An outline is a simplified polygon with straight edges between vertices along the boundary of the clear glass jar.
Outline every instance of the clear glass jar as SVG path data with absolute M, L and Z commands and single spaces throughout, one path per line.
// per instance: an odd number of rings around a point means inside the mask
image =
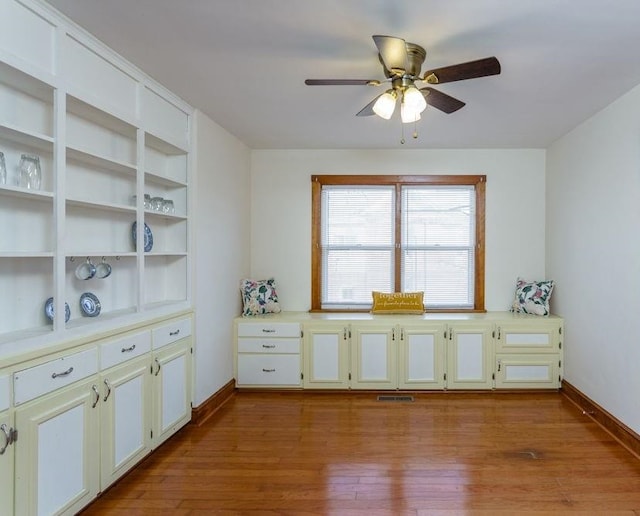
M 19 165 L 19 186 L 28 189 L 39 190 L 41 186 L 42 176 L 40 162 L 40 158 L 34 155 L 22 154 Z
M 174 214 L 175 212 L 175 208 L 173 200 L 169 199 L 164 199 L 163 202 L 162 209 L 163 213 L 168 214 Z
M 161 197 L 152 197 L 150 201 L 150 209 L 152 210 L 161 212 L 163 209 L 163 203 L 164 199 Z

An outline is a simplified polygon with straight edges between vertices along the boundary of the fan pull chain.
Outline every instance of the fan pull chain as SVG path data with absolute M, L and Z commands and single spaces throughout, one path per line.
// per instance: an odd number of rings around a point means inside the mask
M 401 123 L 401 138 L 400 142 L 403 146 L 405 144 L 404 131 L 404 124 Z M 417 125 L 417 121 L 418 120 L 414 121 L 414 130 L 412 136 L 415 139 L 419 138 L 418 137 Z

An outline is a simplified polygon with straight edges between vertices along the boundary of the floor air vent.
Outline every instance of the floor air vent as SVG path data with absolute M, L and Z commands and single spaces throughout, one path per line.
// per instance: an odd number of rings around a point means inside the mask
M 413 402 L 415 397 L 406 395 L 402 396 L 394 395 L 379 395 L 377 398 L 378 401 L 402 402 Z

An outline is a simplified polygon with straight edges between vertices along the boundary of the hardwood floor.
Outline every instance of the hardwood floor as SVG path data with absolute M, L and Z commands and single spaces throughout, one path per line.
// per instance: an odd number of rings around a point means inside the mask
M 640 515 L 640 460 L 624 448 L 560 393 L 418 393 L 413 402 L 377 401 L 376 393 L 239 393 L 201 426 L 189 425 L 90 506 L 83 515 L 158 515 L 252 514 L 341 515 L 476 515 L 565 514 Z

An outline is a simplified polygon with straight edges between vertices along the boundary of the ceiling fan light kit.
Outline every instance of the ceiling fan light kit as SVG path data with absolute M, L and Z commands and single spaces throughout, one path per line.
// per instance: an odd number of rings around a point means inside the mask
M 338 79 L 307 79 L 304 84 L 311 85 L 366 85 L 377 86 L 385 82 L 391 82 L 391 88 L 374 99 L 355 115 L 366 116 L 376 115 L 387 120 L 391 118 L 395 110 L 395 106 L 399 98 L 401 106 L 400 110 L 402 123 L 414 123 L 421 119 L 421 114 L 428 105 L 449 114 L 461 109 L 466 103 L 430 87 L 417 88 L 415 83 L 419 81 L 429 84 L 439 84 L 500 74 L 501 68 L 499 61 L 494 57 L 490 57 L 431 70 L 427 70 L 421 77 L 421 68 L 426 56 L 424 48 L 416 44 L 407 42 L 403 39 L 390 36 L 374 35 L 373 39 L 378 50 L 378 55 L 386 80 Z M 404 138 L 400 141 L 404 143 Z
M 385 92 L 385 93 L 378 97 L 372 108 L 374 113 L 380 117 L 387 120 L 390 119 L 394 112 L 397 96 L 397 91 L 390 89 Z

